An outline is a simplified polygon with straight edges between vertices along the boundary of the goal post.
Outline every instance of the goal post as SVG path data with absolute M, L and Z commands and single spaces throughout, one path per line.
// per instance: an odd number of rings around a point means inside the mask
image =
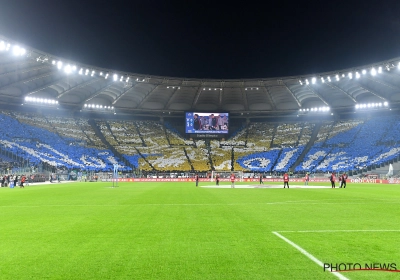
M 235 175 L 236 181 L 238 178 L 241 183 L 243 180 L 243 172 L 241 171 L 212 171 L 211 177 L 211 181 L 215 181 L 216 175 L 219 174 L 221 180 L 222 179 L 230 179 L 230 175 L 233 173 Z

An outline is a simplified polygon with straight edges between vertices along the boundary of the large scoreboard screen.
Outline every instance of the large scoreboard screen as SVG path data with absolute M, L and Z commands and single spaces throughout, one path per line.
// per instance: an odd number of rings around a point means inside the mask
M 186 119 L 185 124 L 185 132 L 189 134 L 228 134 L 229 130 L 229 113 L 225 112 L 221 113 L 222 112 L 186 112 L 185 115 Z

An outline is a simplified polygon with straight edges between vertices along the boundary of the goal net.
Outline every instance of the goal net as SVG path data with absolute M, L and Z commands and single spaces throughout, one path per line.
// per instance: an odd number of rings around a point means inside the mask
M 220 178 L 220 180 L 226 180 L 230 181 L 230 175 L 233 173 L 235 176 L 236 180 L 239 180 L 241 183 L 243 180 L 243 172 L 241 171 L 212 171 L 211 181 L 215 181 L 216 175 L 219 174 Z

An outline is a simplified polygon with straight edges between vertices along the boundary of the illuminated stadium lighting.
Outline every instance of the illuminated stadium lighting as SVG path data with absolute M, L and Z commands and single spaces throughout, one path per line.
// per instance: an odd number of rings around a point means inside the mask
M 364 75 L 368 72 L 365 70 L 366 69 L 362 70 L 362 74 Z
M 94 69 L 91 74 L 92 78 L 93 77 L 95 73 Z
M 299 81 L 300 85 L 303 85 L 302 81 L 300 79 Z
M 306 85 L 309 85 L 309 83 L 308 79 L 304 80 L 306 81 Z
M 129 77 L 127 77 L 126 82 L 128 82 L 129 81 Z
M 113 75 L 113 80 L 116 81 L 117 81 L 118 77 L 118 75 L 116 74 Z
M 374 76 L 376 75 L 376 69 L 374 68 L 372 68 L 370 72 L 371 75 Z
M 327 78 L 330 83 L 331 81 L 331 79 L 329 75 Z
M 97 111 L 105 111 L 112 110 L 115 108 L 111 106 L 108 106 L 100 104 L 84 104 L 83 109 L 95 109 Z
M 30 97 L 28 96 L 24 98 L 25 102 L 30 103 L 49 104 L 52 105 L 58 104 L 58 101 L 52 99 L 40 98 Z
M 121 76 L 120 79 L 120 81 L 123 81 L 123 76 Z
M 103 72 L 99 72 L 101 73 L 98 75 L 103 76 Z
M 55 65 L 56 63 L 56 61 L 54 60 L 52 60 L 52 65 Z
M 4 51 L 6 49 L 6 45 L 4 41 L 1 41 L 0 44 L 0 51 Z
M 83 71 L 83 69 L 81 68 L 78 73 L 81 75 L 82 75 Z
M 63 63 L 60 61 L 58 61 L 57 64 L 57 68 L 60 69 L 62 68 Z
M 108 79 L 109 74 L 108 73 L 105 75 L 105 79 Z
M 378 69 L 378 73 L 382 73 L 382 68 L 381 65 Z
M 360 76 L 359 72 L 356 72 L 356 79 L 359 79 L 360 77 Z
M 24 56 L 22 55 L 26 54 L 26 50 L 25 49 L 20 47 L 16 45 L 13 48 L 13 54 L 16 56 Z
M 348 75 L 349 79 L 352 79 L 353 77 L 353 76 L 352 72 L 349 72 Z
M 400 69 L 400 61 L 398 64 L 398 69 Z
M 336 76 L 336 81 L 339 81 L 340 79 L 338 73 Z
M 343 79 L 345 76 L 345 74 L 342 74 Z
M 72 71 L 76 71 L 77 69 L 76 65 L 73 65 L 72 67 Z
M 308 108 L 300 108 L 299 111 L 302 112 L 317 112 L 321 113 L 322 112 L 326 112 L 330 111 L 330 107 L 324 106 L 320 107 Z
M 388 102 L 384 102 L 383 105 L 382 103 L 371 103 L 357 104 L 355 105 L 355 109 L 361 109 L 372 108 L 370 109 L 378 108 L 382 107 L 382 105 L 385 107 L 388 107 Z
M 67 74 L 70 74 L 72 71 L 72 69 L 70 65 L 66 65 L 64 68 L 64 72 Z
M 316 78 L 314 76 L 311 80 L 312 84 L 315 84 L 316 82 Z
M 325 83 L 325 81 L 323 77 L 321 77 L 321 82 L 324 83 Z
M 11 45 L 11 44 L 8 43 L 6 46 L 6 51 L 8 51 L 10 49 Z

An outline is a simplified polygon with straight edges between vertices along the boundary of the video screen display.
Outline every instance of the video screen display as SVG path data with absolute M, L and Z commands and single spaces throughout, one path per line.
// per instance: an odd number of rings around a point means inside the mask
M 222 134 L 228 134 L 229 128 L 229 113 L 213 112 L 206 112 L 208 113 L 200 112 L 186 112 L 185 117 L 186 115 L 186 122 L 185 132 L 194 134 L 199 133 Z

